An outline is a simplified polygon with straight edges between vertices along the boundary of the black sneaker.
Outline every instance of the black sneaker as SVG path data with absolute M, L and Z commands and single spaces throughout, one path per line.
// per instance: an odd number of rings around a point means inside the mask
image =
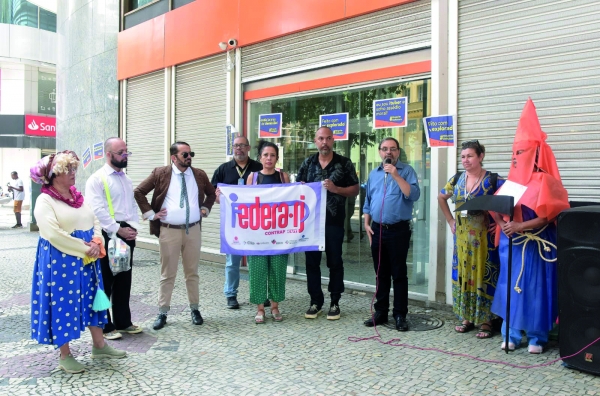
M 310 307 L 306 312 L 305 314 L 305 318 L 310 319 L 316 319 L 321 312 L 321 308 L 317 307 L 316 303 L 310 306 Z
M 332 304 L 327 315 L 327 319 L 330 320 L 338 320 L 340 317 L 340 309 L 338 304 Z
M 234 297 L 227 297 L 227 308 L 230 309 L 239 309 L 239 304 L 237 300 L 236 296 L 232 296 Z

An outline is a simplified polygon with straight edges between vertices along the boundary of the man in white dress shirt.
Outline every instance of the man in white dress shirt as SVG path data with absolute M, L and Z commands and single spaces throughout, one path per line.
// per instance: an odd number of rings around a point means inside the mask
M 140 183 L 134 191 L 134 195 L 144 218 L 150 220 L 150 233 L 158 237 L 161 257 L 161 274 L 158 299 L 159 313 L 152 327 L 156 330 L 163 328 L 166 323 L 176 276 L 179 257 L 181 253 L 188 299 L 193 324 L 198 325 L 204 324 L 199 309 L 199 287 L 198 266 L 201 244 L 201 218 L 208 216 L 216 198 L 215 190 L 204 171 L 191 166 L 194 153 L 186 142 L 174 142 L 170 149 L 172 165 L 155 168 L 149 177 Z M 146 197 L 152 190 L 153 192 L 151 204 Z
M 133 253 L 139 220 L 136 203 L 134 199 L 132 181 L 123 171 L 132 153 L 127 151 L 127 145 L 122 139 L 114 137 L 106 140 L 104 147 L 106 164 L 87 180 L 85 192 L 86 201 L 92 208 L 101 225 L 107 253 L 109 238 L 115 235 L 126 242 L 131 250 L 130 263 L 133 268 Z M 132 279 L 132 269 L 114 275 L 110 268 L 108 254 L 101 259 L 102 275 L 106 294 L 112 301 L 112 315 L 108 314 L 108 322 L 104 328 L 104 337 L 111 340 L 121 338 L 123 332 L 134 334 L 142 332 L 142 328 L 133 324 L 131 320 L 130 301 L 130 295 Z M 110 197 L 114 214 L 111 216 L 108 197 Z M 105 188 L 105 180 L 108 187 L 109 193 L 107 198 Z

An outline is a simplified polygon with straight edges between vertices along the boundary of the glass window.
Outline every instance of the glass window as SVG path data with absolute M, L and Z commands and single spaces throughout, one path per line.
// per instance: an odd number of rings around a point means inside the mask
M 38 7 L 35 5 L 24 0 L 13 0 L 12 8 L 12 24 L 31 27 L 38 28 Z
M 0 23 L 9 24 L 11 23 L 12 19 L 12 0 L 0 0 Z
M 132 11 L 136 9 L 154 1 L 156 0 L 130 0 L 130 6 L 129 10 Z
M 41 8 L 39 10 L 39 28 L 47 31 L 56 32 L 56 24 L 57 18 L 56 14 Z
M 430 151 L 427 147 L 422 121 L 423 117 L 429 115 L 430 103 L 430 79 L 424 79 L 409 82 L 382 83 L 378 85 L 275 99 L 263 99 L 249 102 L 249 139 L 253 147 L 252 156 L 256 156 L 255 150 L 258 133 L 258 114 L 282 113 L 283 121 L 282 139 L 271 139 L 280 146 L 280 162 L 283 169 L 289 173 L 292 180 L 305 158 L 317 152 L 313 139 L 319 122 L 319 115 L 325 114 L 349 112 L 349 140 L 335 142 L 334 149 L 337 153 L 350 158 L 355 166 L 361 186 L 359 197 L 347 200 L 344 252 L 345 281 L 374 285 L 375 277 L 368 239 L 363 230 L 362 208 L 364 201 L 364 190 L 362 186 L 367 180 L 370 171 L 381 164 L 377 144 L 385 137 L 394 137 L 401 143 L 400 160 L 411 165 L 418 174 L 422 197 L 413 206 L 413 232 L 408 259 L 409 290 L 427 295 L 429 251 L 429 219 L 427 201 L 429 203 Z M 413 93 L 416 97 L 418 92 L 419 100 L 408 101 L 408 126 L 401 128 L 373 129 L 373 100 L 407 96 Z M 297 273 L 305 273 L 305 257 L 302 253 L 293 255 L 293 262 Z M 324 276 L 328 273 L 323 253 L 322 269 Z

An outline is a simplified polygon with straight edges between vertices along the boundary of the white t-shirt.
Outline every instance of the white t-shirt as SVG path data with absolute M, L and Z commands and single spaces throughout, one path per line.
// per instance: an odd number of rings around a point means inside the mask
M 10 185 L 15 188 L 22 188 L 23 191 L 21 191 L 13 190 L 13 196 L 15 201 L 23 201 L 25 197 L 25 193 L 22 180 L 18 178 L 17 180 L 11 179 L 10 181 Z

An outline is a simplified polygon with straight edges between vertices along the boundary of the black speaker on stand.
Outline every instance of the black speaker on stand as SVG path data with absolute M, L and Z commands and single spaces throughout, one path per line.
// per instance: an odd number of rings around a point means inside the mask
M 582 349 L 600 338 L 600 206 L 593 206 L 571 205 L 577 207 L 562 212 L 558 217 L 557 227 L 559 315 L 559 341 L 560 355 L 567 366 L 573 368 L 600 375 L 600 340 L 578 353 Z

